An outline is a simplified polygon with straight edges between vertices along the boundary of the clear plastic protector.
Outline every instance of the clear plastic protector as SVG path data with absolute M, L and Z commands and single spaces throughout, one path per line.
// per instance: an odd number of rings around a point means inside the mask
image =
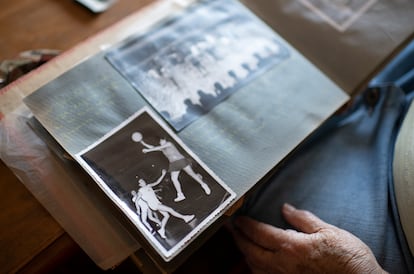
M 47 145 L 30 127 L 28 123 L 31 117 L 30 111 L 23 105 L 2 119 L 0 123 L 0 157 L 29 190 L 43 205 L 68 233 L 82 248 L 98 266 L 104 269 L 110 268 L 118 264 L 139 248 L 139 244 L 135 240 L 118 221 L 114 216 L 105 210 L 105 206 L 99 206 L 100 201 L 94 198 L 87 183 L 78 180 L 78 176 L 52 153 Z

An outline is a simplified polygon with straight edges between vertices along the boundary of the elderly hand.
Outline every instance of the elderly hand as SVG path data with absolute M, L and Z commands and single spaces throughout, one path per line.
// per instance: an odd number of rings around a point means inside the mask
M 231 230 L 237 246 L 245 256 L 247 262 L 254 273 L 385 273 L 379 265 L 369 247 L 351 233 L 326 223 L 308 211 L 299 210 L 286 203 L 281 210 L 287 222 L 300 231 L 282 229 L 263 223 L 259 222 L 247 217 L 239 217 L 234 221 L 234 226 Z

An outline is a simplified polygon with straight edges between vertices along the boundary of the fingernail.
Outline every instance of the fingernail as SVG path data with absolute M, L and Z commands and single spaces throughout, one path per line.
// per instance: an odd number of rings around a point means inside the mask
M 296 208 L 290 204 L 288 203 L 284 203 L 283 208 L 283 209 L 286 213 L 290 213 L 294 211 L 295 209 L 296 211 Z

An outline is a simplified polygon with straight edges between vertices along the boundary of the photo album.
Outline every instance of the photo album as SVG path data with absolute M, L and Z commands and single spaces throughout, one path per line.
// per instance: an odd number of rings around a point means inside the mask
M 215 0 L 211 1 L 196 1 L 156 23 L 144 32 L 138 32 L 88 58 L 24 98 L 24 102 L 37 122 L 61 148 L 107 199 L 142 237 L 146 245 L 165 262 L 170 262 L 233 205 L 260 182 L 310 134 L 350 98 L 346 93 L 241 2 L 234 0 Z

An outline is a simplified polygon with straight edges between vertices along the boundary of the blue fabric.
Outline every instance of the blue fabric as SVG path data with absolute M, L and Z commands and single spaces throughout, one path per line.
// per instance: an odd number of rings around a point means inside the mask
M 299 208 L 310 210 L 325 221 L 349 231 L 358 237 L 370 247 L 383 268 L 392 273 L 414 273 L 414 260 L 406 242 L 399 220 L 393 188 L 392 165 L 394 144 L 401 122 L 412 99 L 412 84 L 414 80 L 414 58 L 407 59 L 400 57 L 399 61 L 407 65 L 404 69 L 396 63 L 391 64 L 394 68 L 374 79 L 372 86 L 380 86 L 368 90 L 357 98 L 347 112 L 332 117 L 321 127 L 286 160 L 269 180 L 251 195 L 240 212 L 261 221 L 280 227 L 289 228 L 281 216 L 281 207 L 284 202 L 288 202 Z M 414 43 L 412 43 L 411 50 L 404 52 L 405 56 L 414 56 Z M 394 73 L 396 68 L 402 69 L 399 73 Z M 388 85 L 391 81 L 395 85 Z

